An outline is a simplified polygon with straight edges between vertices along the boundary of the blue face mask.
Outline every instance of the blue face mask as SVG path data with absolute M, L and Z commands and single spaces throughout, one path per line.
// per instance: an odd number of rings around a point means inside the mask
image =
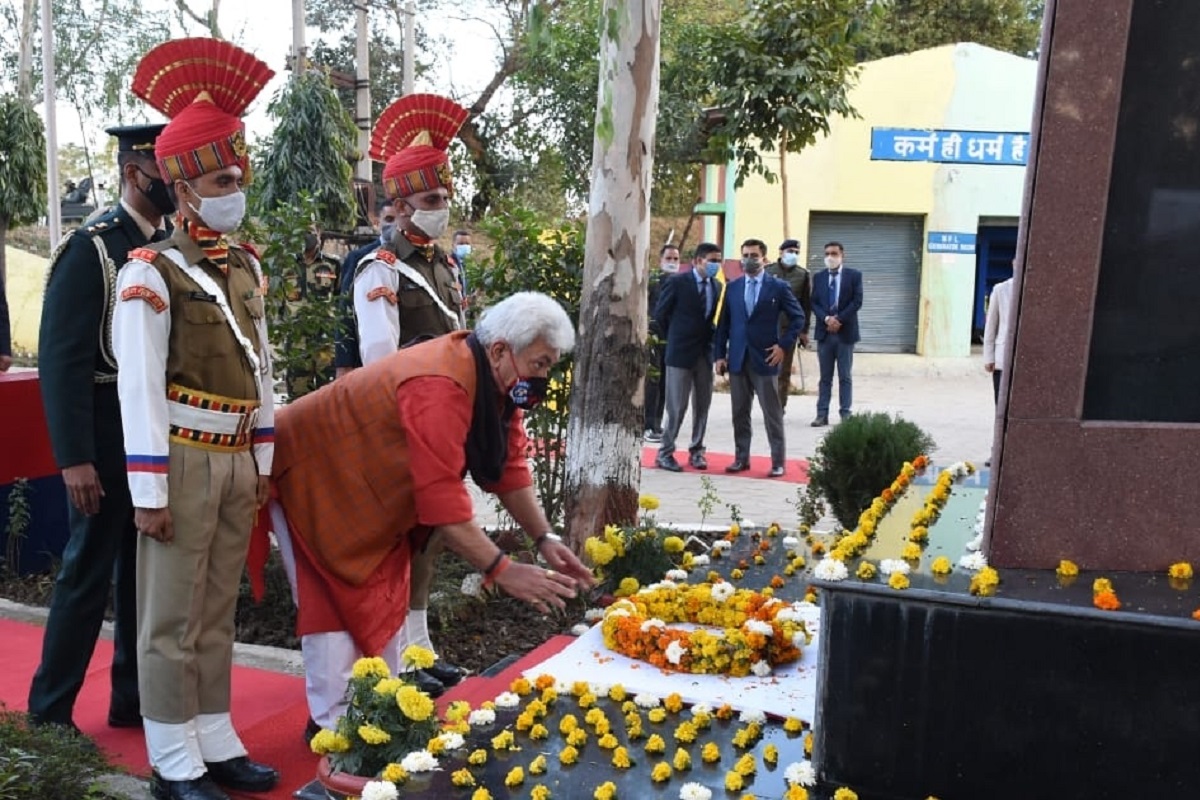
M 706 261 L 704 268 L 705 276 L 708 278 L 714 278 L 720 269 L 721 263 L 720 261 Z
M 460 261 L 465 259 L 471 252 L 471 244 L 458 244 L 454 246 L 454 254 Z
M 799 257 L 797 253 L 785 252 L 782 256 L 781 261 L 784 266 L 793 266 L 797 265 Z

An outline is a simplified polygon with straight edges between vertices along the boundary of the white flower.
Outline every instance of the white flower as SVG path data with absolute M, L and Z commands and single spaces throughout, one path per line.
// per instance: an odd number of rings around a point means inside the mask
M 405 756 L 401 762 L 401 766 L 407 773 L 416 773 L 437 770 L 439 767 L 438 759 L 426 750 L 421 750 L 412 752 Z
M 977 531 L 975 537 L 966 544 L 966 549 L 973 552 L 980 550 L 982 543 L 983 535 L 982 524 Z
M 692 782 L 681 785 L 679 796 L 680 800 L 711 800 L 712 796 L 712 791 L 699 783 Z
M 494 723 L 496 718 L 495 713 L 492 709 L 477 709 L 471 711 L 468 718 L 469 724 L 473 726 L 481 726 Z
M 588 608 L 584 616 L 585 621 L 594 623 L 603 619 L 605 615 L 604 609 L 598 608 Z
M 792 622 L 800 620 L 800 613 L 793 607 L 789 607 L 778 612 L 775 616 L 775 620 L 779 622 Z
M 558 695 L 571 695 L 572 684 L 562 679 L 556 679 L 555 692 Z
M 586 634 L 591 630 L 591 626 L 585 623 L 578 623 L 571 628 L 571 634 L 577 636 L 582 636 Z
M 974 552 L 959 559 L 959 566 L 969 570 L 976 571 L 981 570 L 988 566 L 987 559 L 983 553 L 979 552 Z
M 847 568 L 843 562 L 829 557 L 825 557 L 818 563 L 814 569 L 814 576 L 819 579 L 830 581 L 840 581 L 846 579 L 849 573 Z
M 791 535 L 783 537 L 782 542 L 783 546 L 789 548 L 795 547 L 799 545 L 800 541 L 797 537 Z
M 655 695 L 648 693 L 641 693 L 634 696 L 634 701 L 637 706 L 648 709 L 657 708 L 660 704 L 660 699 Z
M 765 660 L 758 660 L 750 667 L 753 674 L 759 677 L 766 677 L 772 673 L 772 669 L 769 663 Z
M 709 565 L 710 561 L 709 556 L 701 554 L 693 556 L 691 564 L 696 567 Z
M 747 724 L 752 723 L 760 725 L 764 725 L 766 721 L 766 714 L 760 710 L 747 709 L 741 712 L 739 716 L 739 721 Z
M 511 692 L 503 692 L 495 698 L 494 702 L 497 708 L 514 708 L 518 706 L 520 702 L 519 696 Z
M 784 776 L 787 783 L 792 784 L 798 784 L 805 787 L 811 787 L 815 785 L 816 781 L 815 771 L 810 761 L 807 760 L 790 764 L 785 771 Z
M 726 540 L 718 540 L 713 543 L 711 549 L 714 552 L 724 552 L 730 550 L 732 546 L 732 543 Z
M 659 588 L 669 589 L 673 589 L 677 588 L 678 584 L 674 581 L 668 578 L 664 578 L 664 580 L 655 585 Z
M 463 747 L 465 743 L 464 737 L 459 733 L 451 731 L 440 734 L 437 738 L 441 740 L 446 750 L 453 750 Z
M 767 609 L 771 609 L 776 605 L 780 605 L 783 601 L 776 597 L 770 597 L 762 604 L 762 608 Z
M 883 559 L 880 563 L 880 572 L 882 576 L 890 576 L 891 574 L 898 573 L 905 575 L 909 574 L 910 570 L 910 565 L 902 559 Z
M 479 573 L 470 573 L 464 577 L 461 586 L 461 594 L 469 596 L 478 597 L 482 594 L 484 577 Z
M 627 609 L 623 607 L 612 607 L 606 612 L 606 616 L 617 617 L 627 617 L 631 615 L 631 612 Z
M 389 781 L 370 781 L 363 786 L 361 797 L 362 800 L 397 800 L 399 795 L 398 790 L 394 784 Z
M 655 591 L 665 586 L 665 582 L 654 582 L 656 583 L 649 584 L 639 589 L 638 594 L 647 594 Z
M 735 590 L 732 584 L 726 582 L 722 582 L 713 585 L 711 591 L 711 596 L 715 602 L 725 602 L 734 594 Z
M 744 623 L 743 628 L 750 633 L 756 633 L 768 637 L 772 636 L 774 629 L 769 623 L 760 620 L 750 619 Z
M 711 706 L 705 703 L 696 703 L 691 708 L 691 712 L 694 717 L 707 716 L 712 716 L 713 712 Z
M 680 664 L 682 656 L 689 651 L 676 640 L 673 640 L 668 646 L 665 651 L 665 656 L 670 663 L 676 665 Z
M 655 628 L 665 628 L 667 624 L 662 620 L 657 618 L 653 618 L 643 622 L 640 627 L 641 632 L 648 632 Z
M 803 632 L 798 632 L 793 635 L 791 641 L 793 646 L 798 649 L 802 649 L 803 647 L 807 646 L 808 642 L 807 635 Z
M 688 575 L 687 571 L 680 569 L 672 569 L 667 572 L 665 576 L 668 580 L 676 582 L 686 582 L 688 578 Z

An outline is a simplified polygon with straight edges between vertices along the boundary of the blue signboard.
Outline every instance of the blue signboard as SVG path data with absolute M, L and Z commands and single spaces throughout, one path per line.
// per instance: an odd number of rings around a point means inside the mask
M 927 251 L 933 253 L 968 254 L 974 255 L 976 251 L 976 234 L 972 233 L 938 232 L 929 232 L 927 236 Z
M 878 160 L 1023 166 L 1027 163 L 1029 140 L 1029 133 L 886 128 L 872 128 L 871 147 L 871 160 Z

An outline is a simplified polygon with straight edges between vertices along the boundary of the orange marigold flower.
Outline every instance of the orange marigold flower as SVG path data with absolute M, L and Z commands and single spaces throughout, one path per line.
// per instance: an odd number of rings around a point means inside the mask
M 770 583 L 771 587 L 776 588 L 782 588 L 785 584 L 784 578 L 778 575 L 775 575 L 771 578 Z
M 1105 610 L 1116 610 L 1120 608 L 1121 604 L 1116 594 L 1111 591 L 1102 591 L 1094 594 L 1093 602 L 1096 607 Z

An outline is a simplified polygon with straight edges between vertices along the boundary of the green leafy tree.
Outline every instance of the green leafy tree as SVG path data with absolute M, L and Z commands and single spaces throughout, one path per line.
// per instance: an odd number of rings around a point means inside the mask
M 46 193 L 45 137 L 42 121 L 30 103 L 11 94 L 0 95 L 0 283 L 7 283 L 5 248 L 8 232 L 11 228 L 35 222 L 42 216 L 46 206 Z
M 855 40 L 869 6 L 862 0 L 810 0 L 801 4 L 791 0 L 751 0 L 736 25 L 713 35 L 705 51 L 714 88 L 708 155 L 713 162 L 736 162 L 739 185 L 749 174 L 760 174 L 773 181 L 774 176 L 764 163 L 761 154 L 781 148 L 787 152 L 799 152 L 829 130 L 829 120 L 833 115 L 854 116 L 847 90 L 856 73 Z
M 972 42 L 1027 57 L 1036 56 L 1045 4 L 1043 0 L 884 0 L 878 4 L 878 13 L 871 15 L 864 26 L 858 49 L 859 60 L 870 60 L 958 42 Z

